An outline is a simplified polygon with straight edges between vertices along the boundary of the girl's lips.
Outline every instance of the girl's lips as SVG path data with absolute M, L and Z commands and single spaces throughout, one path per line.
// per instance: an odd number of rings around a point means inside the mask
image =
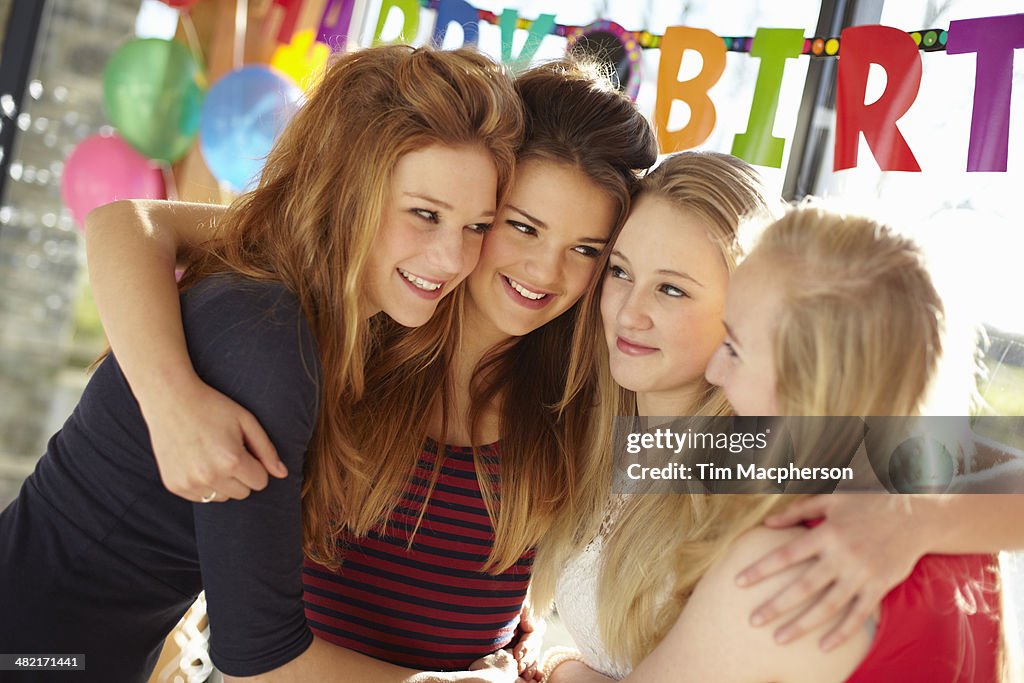
M 656 348 L 642 345 L 628 340 L 618 335 L 616 342 L 616 347 L 623 353 L 630 356 L 643 356 L 651 354 L 659 350 Z
M 507 276 L 503 275 L 499 275 L 501 281 L 506 294 L 516 303 L 525 308 L 532 310 L 538 310 L 543 308 L 549 304 L 555 297 L 549 294 L 538 300 L 529 299 L 521 294 L 511 285 Z
M 440 298 L 445 290 L 444 286 L 438 287 L 437 289 L 430 291 L 419 288 L 405 277 L 396 269 L 396 275 L 407 287 L 413 293 L 423 299 L 434 301 Z

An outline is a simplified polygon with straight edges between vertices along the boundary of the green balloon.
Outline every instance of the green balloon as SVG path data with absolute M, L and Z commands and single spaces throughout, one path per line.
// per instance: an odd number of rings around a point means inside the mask
M 108 115 L 122 137 L 146 157 L 169 162 L 179 159 L 189 150 L 198 131 L 203 91 L 196 82 L 202 77 L 198 66 L 189 51 L 181 43 L 158 39 L 139 39 L 127 43 L 117 50 L 106 65 L 103 78 L 104 100 Z

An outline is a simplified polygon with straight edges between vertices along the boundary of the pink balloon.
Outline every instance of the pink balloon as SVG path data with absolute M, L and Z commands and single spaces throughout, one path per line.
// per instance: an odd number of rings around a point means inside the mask
M 160 170 L 117 135 L 107 135 L 97 134 L 84 139 L 71 153 L 65 163 L 61 184 L 61 193 L 64 203 L 70 210 L 80 229 L 84 226 L 84 220 L 87 213 L 94 208 L 118 199 L 166 199 L 164 179 Z

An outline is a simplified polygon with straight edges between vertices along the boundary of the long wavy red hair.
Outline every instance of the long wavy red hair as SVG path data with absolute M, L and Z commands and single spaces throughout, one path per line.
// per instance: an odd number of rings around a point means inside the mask
M 490 59 L 470 49 L 449 51 L 389 45 L 340 55 L 274 146 L 256 189 L 235 201 L 219 224 L 216 239 L 195 255 L 181 284 L 182 289 L 215 272 L 235 271 L 251 278 L 280 281 L 297 295 L 317 342 L 322 376 L 320 414 L 307 457 L 303 498 L 304 546 L 307 556 L 328 561 L 333 557 L 333 535 L 339 519 L 347 519 L 350 481 L 363 471 L 365 461 L 356 446 L 353 408 L 365 391 L 364 367 L 374 342 L 361 286 L 367 259 L 377 235 L 393 169 L 402 155 L 432 145 L 479 145 L 490 153 L 498 170 L 499 200 L 510 184 L 523 127 L 521 104 L 508 75 Z M 434 323 L 397 352 L 402 363 L 439 347 L 446 329 Z

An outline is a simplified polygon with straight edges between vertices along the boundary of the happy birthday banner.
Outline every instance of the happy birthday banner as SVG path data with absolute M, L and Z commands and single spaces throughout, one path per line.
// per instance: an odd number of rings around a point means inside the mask
M 732 153 L 756 165 L 780 168 L 786 139 L 772 136 L 786 61 L 806 55 L 810 58 L 838 58 L 834 171 L 857 167 L 859 135 L 863 134 L 881 170 L 920 171 L 920 165 L 896 124 L 916 101 L 922 78 L 921 52 L 945 51 L 949 55 L 975 54 L 977 61 L 967 171 L 1007 171 L 1013 56 L 1015 49 L 1024 48 L 1024 14 L 951 21 L 947 30 L 935 28 L 909 32 L 883 25 L 848 26 L 839 36 L 805 37 L 802 29 L 758 28 L 753 36 L 720 36 L 704 28 L 670 25 L 662 36 L 646 31 L 628 31 L 615 22 L 603 19 L 583 27 L 555 23 L 555 14 L 543 14 L 532 20 L 519 17 L 517 10 L 505 9 L 500 15 L 474 7 L 464 0 L 382 0 L 372 42 L 379 45 L 389 14 L 397 8 L 403 17 L 398 42 L 414 38 L 419 32 L 421 7 L 436 12 L 432 40 L 441 45 L 452 23 L 462 27 L 464 44 L 477 45 L 481 21 L 501 29 L 501 61 L 516 70 L 524 69 L 535 56 L 545 35 L 557 35 L 568 39 L 568 50 L 597 48 L 618 53 L 620 88 L 635 99 L 641 81 L 642 49 L 661 49 L 653 121 L 662 150 L 667 153 L 697 147 L 708 139 L 716 123 L 716 109 L 708 93 L 724 73 L 727 52 L 742 52 L 760 60 L 746 131 L 733 137 Z M 328 0 L 314 42 L 343 46 L 349 32 L 355 0 Z M 287 11 L 277 38 L 286 54 L 308 55 L 314 36 L 293 34 L 302 0 L 273 0 Z M 879 65 L 886 73 L 885 90 L 874 103 L 864 104 L 870 64 Z M 685 51 L 697 51 L 703 60 L 700 73 L 683 82 L 677 78 Z M 684 127 L 669 129 L 669 112 L 676 99 L 689 105 L 690 118 Z M 516 29 L 529 33 L 522 49 L 514 55 L 512 43 Z
M 781 167 L 786 139 L 772 136 L 786 62 L 805 55 L 810 59 L 838 59 L 834 170 L 856 167 L 861 133 L 882 170 L 922 170 L 896 124 L 917 99 L 922 76 L 921 51 L 976 55 L 975 83 L 967 171 L 1006 171 L 1014 49 L 1024 48 L 1024 14 L 953 21 L 947 30 L 935 28 L 908 33 L 887 26 L 858 26 L 845 29 L 840 35 L 806 38 L 801 29 L 758 28 L 754 36 L 721 36 L 702 28 L 671 26 L 660 36 L 647 31 L 628 31 L 614 21 L 600 20 L 585 26 L 559 25 L 552 13 L 525 20 L 513 9 L 497 14 L 476 9 L 463 0 L 382 0 L 372 42 L 381 43 L 386 23 L 396 9 L 403 17 L 398 40 L 418 36 L 421 8 L 434 11 L 431 39 L 440 46 L 453 22 L 462 28 L 463 43 L 477 44 L 481 21 L 500 27 L 500 60 L 517 72 L 529 66 L 546 35 L 564 36 L 569 49 L 593 55 L 613 67 L 622 91 L 635 99 L 640 84 L 643 49 L 660 49 L 653 120 L 663 152 L 674 152 L 702 145 L 715 129 L 716 111 L 708 93 L 724 73 L 727 51 L 744 53 L 760 60 L 745 132 L 733 136 L 732 153 L 758 166 Z M 161 0 L 182 12 L 186 42 L 152 38 L 130 39 L 112 54 L 103 72 L 104 108 L 114 128 L 81 141 L 67 156 L 61 178 L 61 196 L 80 227 L 90 209 L 117 199 L 168 197 L 180 186 L 172 163 L 200 169 L 204 188 L 210 175 L 227 194 L 244 192 L 255 186 L 274 141 L 301 104 L 301 88 L 311 88 L 322 75 L 332 49 L 345 49 L 361 28 L 352 26 L 354 11 L 362 0 L 274 0 L 262 17 L 265 37 L 255 62 L 245 63 L 246 21 L 234 14 L 234 69 L 221 68 L 211 80 L 190 13 L 201 0 Z M 864 104 L 870 65 L 877 64 L 887 73 L 882 95 L 872 104 Z M 679 70 L 687 50 L 701 55 L 701 70 L 693 78 L 679 80 Z M 670 111 L 675 100 L 689 105 L 690 118 L 682 128 L 669 128 Z M 516 30 L 526 31 L 526 40 L 518 53 L 512 49 Z
M 436 11 L 433 41 L 441 45 L 452 23 L 462 26 L 464 44 L 476 45 L 481 21 L 501 28 L 501 61 L 518 70 L 529 64 L 547 34 L 566 37 L 570 52 L 586 40 L 606 48 L 613 40 L 624 54 L 621 88 L 635 99 L 641 79 L 641 49 L 661 49 L 653 122 L 663 151 L 674 152 L 699 146 L 712 134 L 717 116 L 708 92 L 723 75 L 727 51 L 743 52 L 761 60 L 746 132 L 735 135 L 731 152 L 753 164 L 781 168 L 785 140 L 772 135 L 786 61 L 805 55 L 817 58 L 839 57 L 837 90 L 834 171 L 857 167 L 859 136 L 862 132 L 881 170 L 921 171 L 920 166 L 896 123 L 913 105 L 920 87 L 922 72 L 920 51 L 977 54 L 976 81 L 967 167 L 967 171 L 1005 171 L 1007 166 L 1013 49 L 1024 48 L 1024 14 L 953 21 L 946 31 L 937 28 L 911 32 L 877 25 L 848 27 L 837 37 L 804 37 L 802 29 L 758 28 L 754 36 L 724 37 L 702 28 L 670 26 L 662 36 L 645 31 L 628 31 L 613 21 L 601 20 L 584 27 L 556 24 L 554 14 L 544 14 L 532 20 L 520 18 L 516 10 L 504 10 L 501 15 L 475 8 L 463 0 L 383 0 L 372 39 L 379 44 L 390 12 L 398 8 L 403 19 L 398 41 L 418 35 L 421 6 Z M 343 44 L 351 22 L 354 0 L 328 0 L 316 38 L 318 43 Z M 873 104 L 864 104 L 870 64 L 882 66 L 888 79 L 883 93 Z M 677 80 L 685 50 L 699 51 L 703 63 L 700 73 L 686 81 Z M 301 0 L 274 0 L 292 18 L 283 22 L 278 41 L 289 43 Z M 669 130 L 669 113 L 674 100 L 684 101 L 692 112 L 685 127 Z M 515 30 L 527 30 L 527 40 L 518 55 L 513 54 L 512 41 Z M 308 48 L 311 36 L 302 36 L 293 48 Z

